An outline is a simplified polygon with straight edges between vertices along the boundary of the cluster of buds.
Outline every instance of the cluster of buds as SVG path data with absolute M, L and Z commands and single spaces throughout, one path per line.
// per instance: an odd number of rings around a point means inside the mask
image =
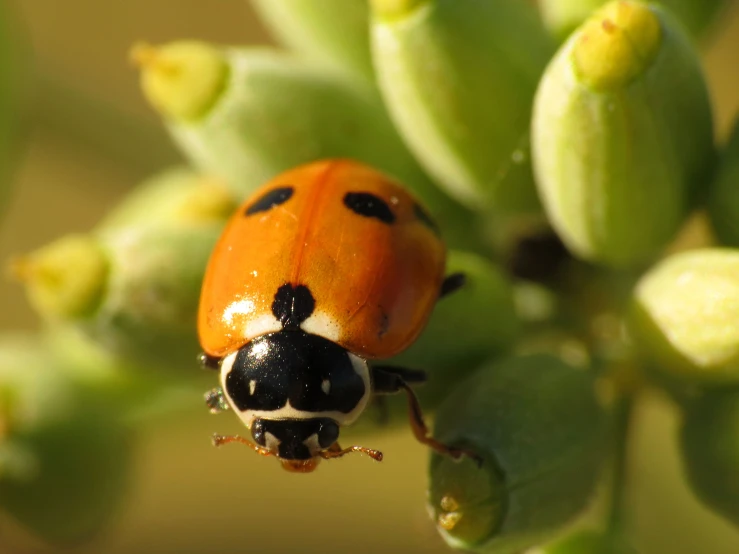
M 187 167 L 170 168 L 140 184 L 89 233 L 68 236 L 12 261 L 12 268 L 46 327 L 37 347 L 22 355 L 15 341 L 0 341 L 0 507 L 50 541 L 78 538 L 98 529 L 118 499 L 128 470 L 130 415 L 173 382 L 197 381 L 196 311 L 206 261 L 230 213 L 250 192 L 279 173 L 315 159 L 355 158 L 395 177 L 426 203 L 449 247 L 448 272 L 466 273 L 466 287 L 439 305 L 419 340 L 390 363 L 428 370 L 430 381 L 418 394 L 425 409 L 434 414 L 434 436 L 439 442 L 478 452 L 484 463 L 430 454 L 427 508 L 443 539 L 454 548 L 502 554 L 533 548 L 552 554 L 632 553 L 622 500 L 631 408 L 651 388 L 668 392 L 684 415 L 679 443 L 689 483 L 700 500 L 732 522 L 739 523 L 739 385 L 739 201 L 739 129 L 719 157 L 715 144 L 712 109 L 696 45 L 722 5 L 720 1 L 540 0 L 540 13 L 526 1 L 398 0 L 253 0 L 254 7 L 288 48 L 229 47 L 193 41 L 135 45 L 130 55 L 140 71 L 142 92 L 189 163 Z M 52 424 L 73 441 L 96 431 L 76 422 L 98 406 L 90 397 L 112 399 L 120 417 L 90 419 L 113 430 L 102 441 L 78 446 L 103 471 L 113 475 L 104 488 L 75 466 L 62 476 L 43 470 L 51 458 L 64 460 L 48 430 Z M 718 243 L 684 253 L 672 243 L 692 213 L 706 208 Z M 35 505 L 35 490 L 77 486 L 80 514 L 52 504 Z M 584 531 L 573 526 L 599 496 L 603 482 L 611 483 L 609 518 Z M 369 415 L 353 432 L 375 434 L 401 417 L 394 407 L 381 424 Z M 18 396 L 20 366 L 33 396 Z M 64 416 L 48 415 L 59 397 Z M 34 413 L 52 388 L 54 401 Z M 49 387 L 49 379 L 60 379 L 66 386 Z

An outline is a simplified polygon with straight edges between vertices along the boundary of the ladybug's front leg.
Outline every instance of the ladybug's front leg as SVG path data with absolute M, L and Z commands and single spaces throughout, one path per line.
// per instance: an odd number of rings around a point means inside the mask
M 220 365 L 222 358 L 209 355 L 203 352 L 198 356 L 198 360 L 202 368 L 216 371 L 220 369 Z
M 378 366 L 372 368 L 374 392 L 378 394 L 391 394 L 403 390 L 407 395 L 411 428 L 417 440 L 441 454 L 448 455 L 455 459 L 459 459 L 462 455 L 466 455 L 475 460 L 480 464 L 482 460 L 477 454 L 469 450 L 448 446 L 431 437 L 425 423 L 422 410 L 417 397 L 408 383 L 404 380 L 403 375 L 417 375 L 426 373 L 413 370 L 388 366 Z
M 397 376 L 410 385 L 419 385 L 425 383 L 427 379 L 426 371 L 410 369 L 394 366 L 379 366 L 378 368 L 382 373 L 375 373 L 374 377 L 372 405 L 376 410 L 376 423 L 381 426 L 387 425 L 390 419 L 389 405 L 386 396 L 390 394 L 395 394 L 399 392 L 393 377 L 388 381 L 383 375 L 390 374 Z
M 373 392 L 378 395 L 399 393 L 399 390 L 396 379 L 400 379 L 408 385 L 420 385 L 425 383 L 428 378 L 427 373 L 422 370 L 412 369 L 396 366 L 382 365 L 380 366 L 373 366 L 372 369 L 374 380 Z
M 463 273 L 457 272 L 459 273 L 453 273 L 445 277 L 439 293 L 439 299 L 443 298 L 463 287 L 466 283 L 466 275 Z

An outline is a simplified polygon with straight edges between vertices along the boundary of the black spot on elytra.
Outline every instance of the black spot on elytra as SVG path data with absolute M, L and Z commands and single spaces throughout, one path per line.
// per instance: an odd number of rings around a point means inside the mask
M 248 207 L 245 212 L 246 216 L 261 212 L 267 211 L 275 207 L 284 203 L 292 197 L 294 191 L 293 187 L 280 187 L 268 191 Z
M 371 193 L 363 192 L 349 192 L 344 197 L 343 201 L 345 206 L 357 214 L 365 217 L 378 219 L 380 221 L 387 224 L 392 224 L 395 220 L 395 216 L 386 202 L 379 197 Z
M 380 323 L 377 336 L 381 338 L 386 334 L 389 328 L 390 323 L 388 315 L 383 311 L 380 316 Z
M 440 234 L 440 230 L 437 224 L 423 206 L 419 205 L 418 203 L 414 203 L 414 207 L 413 208 L 415 217 L 423 224 L 429 228 L 433 232 L 438 235 Z
M 284 329 L 297 329 L 313 312 L 315 308 L 315 300 L 307 286 L 303 285 L 294 286 L 288 283 L 281 286 L 276 292 L 272 306 L 272 312 L 276 319 L 280 321 Z

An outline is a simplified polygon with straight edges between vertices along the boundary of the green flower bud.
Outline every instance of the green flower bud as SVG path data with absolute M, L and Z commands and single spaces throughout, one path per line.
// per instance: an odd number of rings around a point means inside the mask
M 482 552 L 513 554 L 551 539 L 585 509 L 594 493 L 604 452 L 608 421 L 595 398 L 593 372 L 571 367 L 558 359 L 547 355 L 533 355 L 506 359 L 486 367 L 458 386 L 439 408 L 435 418 L 434 437 L 445 444 L 471 449 L 483 458 L 482 466 L 466 456 L 460 461 L 433 453 L 430 465 L 429 509 L 443 537 L 451 546 Z
M 396 125 L 423 165 L 454 198 L 477 210 L 493 208 L 501 212 L 530 211 L 538 206 L 529 164 L 527 130 L 536 83 L 554 48 L 532 9 L 527 3 L 495 0 L 484 2 L 459 2 L 439 0 L 371 0 L 373 14 L 371 31 L 373 55 L 379 85 Z
M 0 513 L 8 515 L 41 539 L 54 543 L 70 543 L 88 539 L 107 524 L 120 507 L 129 479 L 131 463 L 129 434 L 103 400 L 88 396 L 86 392 L 64 378 L 54 359 L 45 349 L 45 345 L 35 338 L 7 335 L 0 338 Z
M 708 209 L 713 229 L 718 239 L 723 243 L 730 246 L 739 246 L 739 119 L 736 120 L 732 134 L 723 151 L 720 164 L 709 196 Z
M 30 259 L 41 258 L 43 270 L 26 271 L 25 278 L 26 289 L 38 312 L 47 319 L 62 319 L 75 325 L 126 364 L 175 368 L 192 367 L 199 351 L 196 333 L 196 315 L 200 289 L 208 257 L 222 229 L 222 222 L 182 226 L 147 226 L 115 228 L 93 235 L 63 239 L 41 250 L 44 255 L 34 254 Z M 98 255 L 102 261 L 98 264 L 77 262 L 78 252 L 66 247 L 68 241 L 81 244 Z M 79 306 L 86 309 L 60 310 L 59 306 Z M 43 302 L 36 300 L 37 290 L 44 290 Z M 90 289 L 95 292 L 94 303 L 90 301 Z M 104 272 L 99 270 L 99 265 L 107 268 Z
M 179 369 L 192 367 L 200 350 L 196 334 L 196 317 L 200 291 L 207 261 L 223 226 L 222 222 L 194 226 L 183 226 L 126 228 L 103 234 L 99 241 L 109 257 L 111 269 L 105 296 L 97 310 L 91 316 L 74 322 L 88 335 L 122 360 L 149 366 Z
M 83 235 L 68 235 L 28 255 L 16 258 L 12 263 L 11 269 L 16 278 L 25 284 L 29 300 L 36 310 L 52 318 L 72 318 L 83 317 L 95 311 L 101 303 L 110 269 L 108 261 L 102 248 L 93 238 Z
M 736 324 L 739 318 L 739 250 L 713 248 L 685 252 L 671 256 L 649 271 L 639 282 L 635 290 L 630 313 L 631 334 L 659 372 L 666 376 L 704 383 L 739 382 L 739 328 Z
M 369 50 L 368 23 L 368 8 L 365 0 L 252 0 L 252 5 L 278 39 L 298 54 L 340 67 L 369 79 L 373 78 L 372 64 Z
M 657 255 L 675 235 L 712 167 L 714 156 L 711 108 L 698 57 L 675 21 L 655 6 L 627 0 L 608 3 L 577 30 L 560 49 L 543 76 L 536 96 L 532 126 L 532 153 L 539 192 L 552 225 L 572 251 L 583 258 L 614 266 L 640 265 Z
M 225 222 L 238 206 L 238 200 L 222 181 L 216 178 L 205 176 L 185 167 L 174 167 L 156 174 L 140 184 L 117 205 L 96 228 L 102 232 L 129 226 L 183 224 L 206 224 L 212 222 Z
M 591 530 L 587 530 L 578 532 L 544 547 L 536 548 L 527 554 L 637 554 L 637 551 L 620 536 Z
M 425 406 L 434 407 L 448 393 L 450 385 L 458 382 L 480 366 L 485 360 L 509 351 L 518 337 L 521 329 L 520 322 L 515 309 L 512 285 L 502 271 L 492 263 L 477 255 L 455 251 L 450 251 L 447 265 L 447 274 L 462 272 L 466 277 L 465 285 L 450 296 L 439 301 L 425 330 L 412 346 L 389 363 L 428 371 L 429 382 L 418 388 L 418 394 Z
M 229 68 L 227 63 L 216 49 L 200 42 L 177 42 L 158 48 L 145 44 L 136 45 L 131 52 L 132 61 L 145 69 L 141 73 L 141 86 L 148 100 L 167 116 L 187 121 L 197 120 L 209 110 L 227 84 Z
M 680 445 L 688 481 L 696 496 L 710 508 L 723 516 L 735 525 L 739 524 L 739 391 L 734 388 L 726 390 L 711 390 L 686 409 L 680 435 Z
M 217 179 L 203 176 L 183 166 L 161 172 L 144 181 L 108 214 L 91 234 L 65 237 L 16 261 L 13 268 L 24 284 L 31 303 L 44 319 L 55 324 L 50 334 L 53 345 L 66 344 L 60 351 L 65 356 L 76 349 L 82 351 L 70 368 L 76 379 L 100 386 L 128 391 L 138 388 L 128 377 L 138 372 L 137 380 L 152 369 L 193 367 L 199 349 L 196 334 L 196 314 L 201 285 L 208 257 L 226 221 L 238 204 L 232 192 Z
M 267 49 L 218 49 L 202 44 L 202 48 L 217 55 L 228 68 L 229 77 L 225 86 L 214 90 L 208 111 L 196 121 L 183 120 L 152 98 L 152 102 L 166 119 L 173 138 L 193 163 L 205 173 L 221 177 L 240 198 L 283 171 L 318 159 L 336 157 L 354 158 L 395 176 L 421 198 L 439 223 L 449 243 L 474 250 L 481 249 L 474 218 L 442 193 L 423 173 L 396 133 L 376 93 L 371 87 L 319 66 Z M 194 55 L 193 68 L 188 57 L 178 58 L 184 72 L 197 71 L 199 56 Z M 182 81 L 176 97 L 186 97 L 190 93 L 188 81 Z M 160 73 L 160 66 L 144 65 L 143 73 Z

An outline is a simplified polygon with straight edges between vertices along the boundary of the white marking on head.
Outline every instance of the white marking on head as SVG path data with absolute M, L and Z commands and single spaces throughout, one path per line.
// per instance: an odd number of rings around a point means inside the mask
M 257 383 L 256 384 L 256 380 L 250 380 L 249 385 L 249 393 L 250 395 L 254 395 Z
M 302 442 L 308 449 L 311 455 L 315 455 L 322 450 L 323 450 L 320 446 L 318 439 L 318 434 L 314 433 Z
M 323 380 L 321 384 L 321 388 L 324 393 L 324 394 L 328 395 L 330 392 L 331 385 L 330 380 L 326 379 L 324 380 Z
M 231 371 L 233 367 L 238 351 L 229 354 L 223 358 L 221 363 L 220 370 L 221 383 L 225 390 L 225 383 L 226 377 Z
M 307 333 L 320 336 L 334 342 L 338 342 L 342 335 L 342 330 L 340 325 L 330 316 L 323 312 L 314 311 L 312 315 L 307 318 L 299 327 Z
M 265 443 L 265 447 L 272 452 L 278 452 L 280 441 L 273 434 L 269 432 L 265 432 L 264 435 Z

